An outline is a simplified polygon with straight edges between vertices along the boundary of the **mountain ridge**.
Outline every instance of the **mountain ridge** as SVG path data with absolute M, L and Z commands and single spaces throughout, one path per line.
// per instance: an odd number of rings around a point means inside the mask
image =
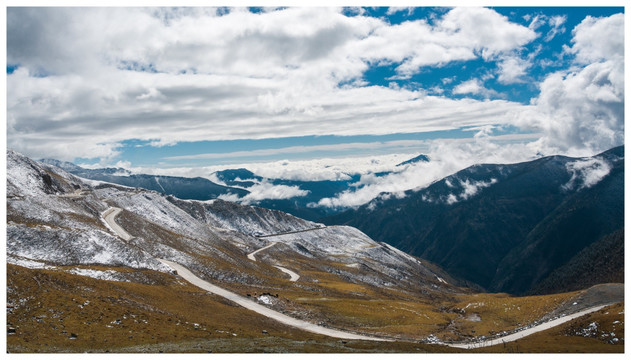
M 402 199 L 383 194 L 364 206 L 323 220 L 328 224 L 347 224 L 357 227 L 377 240 L 386 242 L 417 256 L 428 259 L 439 264 L 454 276 L 494 291 L 527 292 L 534 284 L 517 285 L 516 280 L 499 281 L 504 276 L 498 266 L 504 257 L 527 238 L 529 234 L 567 199 L 593 193 L 610 177 L 617 181 L 607 194 L 617 210 L 610 214 L 614 224 L 576 245 L 565 250 L 570 257 L 598 238 L 623 226 L 623 201 L 624 147 L 618 147 L 589 158 L 576 158 L 553 156 L 516 164 L 481 164 L 472 166 L 416 191 L 407 191 Z M 514 264 L 522 255 L 516 249 L 512 260 L 505 260 L 506 264 Z M 598 204 L 593 195 L 590 201 L 584 200 L 581 206 L 586 207 Z M 540 280 L 557 265 L 533 277 Z M 558 210 L 555 214 L 557 221 L 564 211 Z M 526 243 L 533 244 L 535 234 Z M 608 211 L 592 210 L 604 214 Z M 524 242 L 522 248 L 528 247 Z M 529 264 L 523 263 L 525 269 Z M 467 256 L 474 253 L 475 257 Z

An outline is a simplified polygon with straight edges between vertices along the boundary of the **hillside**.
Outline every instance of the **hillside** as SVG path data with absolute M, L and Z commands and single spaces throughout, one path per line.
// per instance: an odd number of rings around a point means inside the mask
M 271 352 L 445 352 L 461 351 L 462 341 L 479 342 L 490 336 L 497 336 L 526 329 L 525 324 L 538 324 L 574 302 L 573 312 L 620 301 L 620 291 L 584 303 L 579 292 L 519 298 L 501 294 L 478 294 L 454 285 L 454 279 L 434 264 L 409 255 L 385 243 L 376 242 L 357 229 L 346 226 L 323 226 L 282 212 L 214 200 L 206 202 L 181 199 L 146 190 L 84 180 L 54 166 L 38 163 L 10 150 L 7 154 L 7 347 L 10 352 Z M 184 271 L 232 296 L 228 297 L 196 286 Z M 304 327 L 282 323 L 265 314 L 274 314 L 308 324 Z M 619 351 L 621 343 L 612 344 L 611 351 Z M 250 304 L 260 312 L 237 304 Z
M 436 182 L 421 190 L 407 192 L 405 197 L 401 199 L 386 194 L 359 208 L 325 219 L 327 224 L 345 224 L 357 227 L 376 240 L 386 242 L 407 252 L 438 264 L 464 283 L 473 284 L 492 291 L 505 291 L 518 294 L 534 291 L 538 283 L 555 270 L 561 267 L 582 250 L 602 237 L 623 227 L 624 187 L 624 147 L 619 147 L 591 158 L 579 159 L 558 156 L 548 157 L 524 163 L 505 165 L 476 165 Z M 586 280 L 584 284 L 596 284 Z
M 191 178 L 171 176 L 152 175 L 142 174 L 132 174 L 125 169 L 119 168 L 86 169 L 69 162 L 64 162 L 52 159 L 42 159 L 42 163 L 55 166 L 75 175 L 82 178 L 106 182 L 130 187 L 141 188 L 158 192 L 163 194 L 175 196 L 184 199 L 207 200 L 214 199 L 222 195 L 233 195 L 243 196 L 247 195 L 249 191 L 238 188 L 230 187 L 217 184 L 207 179 L 199 177 Z

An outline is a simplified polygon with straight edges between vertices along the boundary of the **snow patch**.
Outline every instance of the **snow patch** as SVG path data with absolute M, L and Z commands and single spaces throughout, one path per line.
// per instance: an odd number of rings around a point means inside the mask
M 264 304 L 268 305 L 272 305 L 272 301 L 270 296 L 266 295 L 262 295 L 257 298 L 258 301 L 263 303 Z
M 31 259 L 20 257 L 13 256 L 9 254 L 6 259 L 8 264 L 10 264 L 28 268 L 31 269 L 45 269 L 49 270 L 57 268 L 47 264 L 43 262 L 37 261 Z
M 78 268 L 69 269 L 68 272 L 77 275 L 89 277 L 101 280 L 114 281 L 119 281 L 130 282 L 126 279 L 119 272 L 112 270 L 104 270 L 106 271 L 89 269 Z

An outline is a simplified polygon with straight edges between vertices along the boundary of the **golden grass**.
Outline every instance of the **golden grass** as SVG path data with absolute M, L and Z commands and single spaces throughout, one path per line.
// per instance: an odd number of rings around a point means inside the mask
M 452 309 L 461 315 L 452 324 L 454 333 L 464 336 L 487 336 L 526 325 L 538 320 L 551 311 L 577 294 L 577 292 L 570 292 L 560 294 L 518 297 L 503 293 L 497 294 L 478 294 L 457 296 L 459 301 L 453 305 Z
M 597 312 L 580 317 L 560 326 L 547 330 L 507 344 L 474 350 L 476 352 L 501 353 L 523 352 L 534 353 L 624 353 L 624 302 L 604 308 Z M 590 331 L 590 324 L 596 324 L 595 331 Z M 614 342 L 614 336 L 618 341 Z
M 253 338 L 265 336 L 261 330 L 267 330 L 268 334 L 301 340 L 320 337 L 291 328 L 229 303 L 218 297 L 211 295 L 191 285 L 164 274 L 153 272 L 146 272 L 156 284 L 152 285 L 124 282 L 103 281 L 56 271 L 34 270 L 8 265 L 8 303 L 16 307 L 7 313 L 7 323 L 16 328 L 16 333 L 7 336 L 7 347 L 10 352 L 104 351 L 132 345 L 165 343 L 196 339 L 209 339 L 241 337 Z M 76 339 L 71 339 L 71 334 L 77 334 Z
M 473 334 L 479 335 L 495 326 L 513 328 L 547 312 L 553 307 L 571 297 L 575 293 L 526 297 L 512 297 L 505 294 L 481 294 L 463 295 L 431 301 L 427 299 L 402 299 L 402 294 L 394 294 L 391 299 L 377 293 L 373 299 L 363 296 L 348 296 L 347 291 L 368 293 L 371 289 L 345 284 L 330 274 L 321 275 L 322 289 L 333 289 L 328 292 L 315 292 L 298 286 L 285 288 L 280 296 L 287 305 L 287 309 L 301 311 L 312 321 L 324 320 L 328 326 L 407 340 L 388 343 L 361 341 L 343 341 L 305 332 L 280 324 L 207 293 L 173 276 L 151 271 L 143 271 L 144 278 L 154 285 L 125 282 L 104 281 L 51 270 L 36 270 L 8 265 L 8 302 L 16 307 L 7 313 L 7 321 L 17 332 L 7 336 L 7 347 L 10 352 L 156 352 L 161 351 L 188 352 L 459 352 L 463 350 L 418 343 L 432 333 L 444 339 Z M 508 345 L 513 347 L 494 347 L 475 350 L 486 352 L 592 352 L 619 352 L 624 349 L 619 343 L 611 345 L 598 338 L 575 336 L 576 331 L 585 327 L 592 321 L 599 321 L 602 332 L 624 333 L 623 304 L 582 320 L 578 319 L 566 327 L 549 330 L 543 335 L 535 335 Z M 480 322 L 467 322 L 462 319 L 474 311 L 482 318 Z M 85 268 L 131 272 L 137 270 L 91 266 Z M 309 276 L 320 276 L 316 271 Z

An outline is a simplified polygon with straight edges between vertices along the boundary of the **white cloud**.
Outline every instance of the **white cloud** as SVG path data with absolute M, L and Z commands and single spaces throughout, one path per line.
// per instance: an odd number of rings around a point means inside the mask
M 566 30 L 564 26 L 567 19 L 566 15 L 556 15 L 558 16 L 553 16 L 548 19 L 548 23 L 551 27 L 551 28 L 545 37 L 545 41 L 548 42 L 552 40 L 557 34 L 564 33 Z
M 489 182 L 481 181 L 470 181 L 468 178 L 464 181 L 460 181 L 461 186 L 463 187 L 463 191 L 459 199 L 466 200 L 474 196 L 480 189 L 487 188 L 496 183 L 498 179 L 492 178 Z
M 532 17 L 528 14 L 523 17 L 526 21 L 530 20 L 529 29 L 534 30 L 536 30 L 542 26 L 546 24 L 546 19 L 548 18 L 544 15 L 540 14 L 538 14 L 533 17 Z
M 398 12 L 407 12 L 408 17 L 409 16 L 413 14 L 415 8 L 413 7 L 400 7 L 392 6 L 390 7 L 389 7 L 386 13 L 386 15 L 392 15 Z
M 462 95 L 466 94 L 481 95 L 487 98 L 500 96 L 500 94 L 493 90 L 485 88 L 481 80 L 477 79 L 472 79 L 461 83 L 454 87 L 452 91 L 453 94 Z
M 615 14 L 609 17 L 603 18 L 586 17 L 572 32 L 574 36 L 572 41 L 574 44 L 568 51 L 576 55 L 577 61 L 583 64 L 587 64 L 599 61 L 614 59 L 624 57 L 624 14 Z
M 497 183 L 497 179 L 493 178 L 488 181 L 473 181 L 469 179 L 461 180 L 462 179 L 457 179 L 463 191 L 458 195 L 451 193 L 446 196 L 442 195 L 437 198 L 425 195 L 422 196 L 422 200 L 426 202 L 443 203 L 450 205 L 454 204 L 460 201 L 464 201 L 469 199 L 476 195 L 480 189 L 487 188 L 496 183 Z M 456 187 L 447 179 L 445 179 L 445 183 L 448 187 L 452 188 Z
M 500 114 L 520 106 L 508 102 L 482 103 L 427 96 L 425 92 L 393 87 L 366 86 L 360 79 L 371 64 L 398 63 L 398 76 L 410 76 L 425 66 L 440 66 L 453 61 L 501 55 L 525 44 L 536 37 L 530 29 L 513 23 L 493 10 L 480 8 L 453 9 L 437 18 L 433 26 L 421 20 L 391 25 L 380 19 L 364 16 L 346 16 L 337 8 L 306 7 L 286 9 L 253 14 L 241 9 L 232 9 L 222 17 L 217 9 L 78 8 L 9 8 L 7 19 L 7 61 L 20 67 L 7 77 L 8 145 L 33 157 L 46 156 L 70 160 L 76 157 L 114 157 L 120 142 L 133 138 L 152 141 L 156 147 L 183 141 L 216 140 L 335 134 L 341 135 L 428 131 L 453 128 L 461 113 L 471 114 L 476 123 L 503 122 Z
M 540 86 L 540 95 L 532 101 L 534 106 L 517 115 L 516 125 L 526 129 L 530 128 L 543 133 L 542 138 L 531 145 L 543 153 L 562 153 L 575 156 L 588 156 L 624 143 L 624 84 L 623 31 L 623 17 L 619 14 L 606 18 L 587 18 L 573 30 L 574 46 L 569 50 L 576 55 L 576 65 L 569 70 L 556 72 L 547 76 Z M 596 62 L 584 64 L 591 61 Z
M 411 140 L 395 140 L 397 141 L 377 142 L 365 142 L 347 143 L 323 145 L 295 146 L 280 148 L 252 150 L 250 151 L 241 151 L 222 153 L 206 153 L 202 154 L 165 157 L 164 160 L 173 160 L 210 159 L 224 159 L 229 158 L 252 157 L 287 154 L 308 153 L 322 151 L 331 151 L 340 152 L 350 150 L 374 150 L 386 148 L 396 148 L 419 146 L 422 142 Z
M 396 170 L 396 165 L 411 158 L 416 156 L 429 146 L 423 142 L 419 142 L 414 150 L 410 149 L 411 153 L 398 153 L 382 155 L 354 156 L 335 158 L 319 158 L 308 160 L 295 160 L 291 161 L 285 160 L 268 162 L 246 163 L 237 163 L 222 165 L 195 167 L 160 168 L 154 167 L 125 167 L 134 173 L 141 173 L 155 175 L 179 176 L 188 177 L 204 177 L 214 182 L 220 182 L 213 173 L 222 170 L 243 168 L 248 169 L 257 175 L 272 179 L 281 179 L 305 181 L 340 180 L 351 180 L 350 174 L 368 174 L 374 172 L 384 172 Z
M 324 198 L 317 205 L 327 207 L 356 207 L 364 204 L 376 198 L 384 192 L 393 195 L 402 196 L 406 190 L 423 188 L 438 180 L 477 163 L 491 163 L 504 164 L 532 160 L 537 156 L 536 151 L 526 144 L 517 143 L 500 145 L 493 137 L 482 135 L 473 139 L 445 141 L 438 140 L 430 141 L 428 155 L 432 161 L 428 162 L 420 162 L 407 167 L 402 171 L 376 178 L 372 176 L 362 177 L 360 183 L 363 187 L 346 191 L 333 198 Z M 460 198 L 465 199 L 474 195 L 477 190 L 485 186 L 490 186 L 492 183 L 465 183 L 465 189 Z
M 296 197 L 302 197 L 308 195 L 309 191 L 300 189 L 298 186 L 276 185 L 266 181 L 257 183 L 247 189 L 250 193 L 240 198 L 236 194 L 222 195 L 218 197 L 223 200 L 237 202 L 245 204 L 249 204 L 266 199 L 286 199 Z
M 548 36 L 561 32 L 566 25 L 564 17 L 534 17 L 528 28 L 512 22 L 490 8 L 455 8 L 437 16 L 430 22 L 419 20 L 392 25 L 380 19 L 364 16 L 345 16 L 338 8 L 308 8 L 268 9 L 257 15 L 242 9 L 221 10 L 197 8 L 175 9 L 109 8 L 9 8 L 7 16 L 7 62 L 20 65 L 7 79 L 7 145 L 32 157 L 53 157 L 70 161 L 76 157 L 99 158 L 102 163 L 116 162 L 122 141 L 134 138 L 149 141 L 154 146 L 167 146 L 183 141 L 275 138 L 284 136 L 382 134 L 443 130 L 490 125 L 512 125 L 543 133 L 543 138 L 529 148 L 543 153 L 602 150 L 623 143 L 624 78 L 623 47 L 623 13 L 606 18 L 587 18 L 573 30 L 573 43 L 565 52 L 576 57 L 573 69 L 552 74 L 540 85 L 541 94 L 530 106 L 499 100 L 448 99 L 441 88 L 430 90 L 442 96 L 428 96 L 426 90 L 393 87 L 368 86 L 363 79 L 365 71 L 376 64 L 396 66 L 394 77 L 407 78 L 430 66 L 439 67 L 453 62 L 479 58 L 500 62 L 498 81 L 508 84 L 527 80 L 525 73 L 534 59 L 516 56 L 539 35 L 535 31 L 549 26 Z M 452 93 L 496 98 L 501 96 L 484 86 L 483 79 L 473 79 L 458 85 Z M 305 176 L 302 170 L 283 171 L 286 176 Z M 333 177 L 343 173 L 322 171 L 316 176 Z M 456 81 L 445 77 L 444 83 Z
M 520 58 L 516 56 L 506 56 L 508 57 L 503 57 L 498 66 L 499 73 L 498 80 L 500 83 L 507 84 L 520 83 L 525 81 L 524 78 L 527 74 L 527 69 L 532 66 L 532 63 L 528 60 Z
M 509 52 L 526 44 L 536 37 L 535 31 L 511 22 L 505 17 L 492 10 L 484 8 L 456 8 L 447 13 L 433 26 L 422 20 L 405 22 L 398 25 L 377 28 L 370 36 L 351 46 L 353 51 L 359 53 L 361 57 L 371 62 L 401 63 L 396 69 L 399 75 L 410 76 L 420 71 L 421 67 L 443 65 L 453 61 L 469 60 L 481 56 L 485 59 L 490 59 L 503 53 Z

